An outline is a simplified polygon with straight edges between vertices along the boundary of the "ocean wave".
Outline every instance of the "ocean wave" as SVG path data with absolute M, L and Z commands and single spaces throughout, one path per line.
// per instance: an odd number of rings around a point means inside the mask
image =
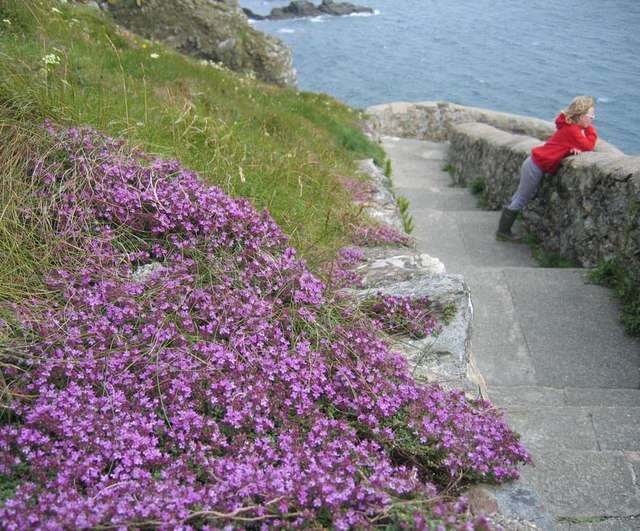
M 277 31 L 278 33 L 289 34 L 295 33 L 295 30 L 290 28 L 282 28 Z
M 346 16 L 355 17 L 366 17 L 380 15 L 380 11 L 376 9 L 375 8 L 373 13 L 353 13 Z
M 613 97 L 599 96 L 596 97 L 596 102 L 605 104 L 614 102 L 615 100 Z

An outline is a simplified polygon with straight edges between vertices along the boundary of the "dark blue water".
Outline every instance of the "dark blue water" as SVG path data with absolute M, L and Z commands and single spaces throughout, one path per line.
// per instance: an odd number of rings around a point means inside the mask
M 255 22 L 255 28 L 275 35 L 293 48 L 300 89 L 328 93 L 353 106 L 360 107 L 392 101 L 448 100 L 456 103 L 527 115 L 549 120 L 577 94 L 590 94 L 597 98 L 596 123 L 600 136 L 630 154 L 640 154 L 640 0 L 350 0 L 377 9 L 375 16 L 326 17 L 275 22 Z M 263 15 L 273 7 L 286 5 L 288 0 L 241 0 L 241 5 Z

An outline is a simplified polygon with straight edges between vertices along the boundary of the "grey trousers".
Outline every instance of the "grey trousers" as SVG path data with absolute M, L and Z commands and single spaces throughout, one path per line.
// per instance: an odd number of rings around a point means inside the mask
M 541 180 L 544 174 L 543 170 L 537 166 L 530 156 L 522 163 L 519 185 L 508 207 L 509 210 L 519 211 L 531 200 L 538 188 Z

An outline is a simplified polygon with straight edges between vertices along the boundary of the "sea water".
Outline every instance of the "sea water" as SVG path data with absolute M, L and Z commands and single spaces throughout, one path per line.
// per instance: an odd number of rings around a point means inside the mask
M 327 93 L 355 107 L 364 107 L 385 102 L 441 100 L 551 120 L 575 95 L 588 94 L 597 97 L 596 124 L 600 136 L 629 154 L 640 154 L 640 0 L 350 0 L 354 3 L 375 8 L 373 16 L 352 16 L 254 22 L 255 28 L 275 35 L 293 49 L 299 89 Z M 288 0 L 240 0 L 241 5 L 261 14 L 268 14 L 272 8 L 288 4 Z

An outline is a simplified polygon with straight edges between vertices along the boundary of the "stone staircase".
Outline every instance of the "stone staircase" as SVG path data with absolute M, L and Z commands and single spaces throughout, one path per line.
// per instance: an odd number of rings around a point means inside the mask
M 415 224 L 414 234 L 419 250 L 441 259 L 449 273 L 462 273 L 471 290 L 475 313 L 472 336 L 472 354 L 487 384 L 489 396 L 496 406 L 504 409 L 513 428 L 520 432 L 533 456 L 536 466 L 524 468 L 521 482 L 509 488 L 515 496 L 497 496 L 501 511 L 534 520 L 541 529 L 578 530 L 617 530 L 640 529 L 640 342 L 625 335 L 618 321 L 618 309 L 609 290 L 588 283 L 583 269 L 542 269 L 537 266 L 527 246 L 497 242 L 494 237 L 499 213 L 481 210 L 468 190 L 452 187 L 450 177 L 445 171 L 447 144 L 385 137 L 382 143 L 392 161 L 395 192 L 409 199 Z M 547 516 L 521 514 L 529 502 L 517 501 L 518 485 L 531 489 L 542 502 Z

